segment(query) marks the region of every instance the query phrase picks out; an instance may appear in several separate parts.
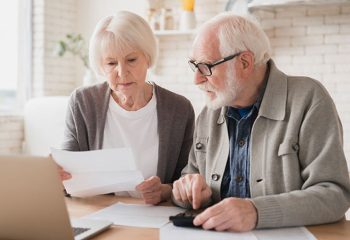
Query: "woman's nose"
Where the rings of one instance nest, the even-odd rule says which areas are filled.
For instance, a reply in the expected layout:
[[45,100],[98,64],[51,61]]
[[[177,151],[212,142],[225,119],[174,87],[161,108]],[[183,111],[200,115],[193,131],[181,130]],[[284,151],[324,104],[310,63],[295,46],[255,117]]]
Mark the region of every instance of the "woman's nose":
[[115,70],[120,78],[124,78],[126,76],[127,70],[125,65],[121,64],[117,65],[119,66],[116,66]]

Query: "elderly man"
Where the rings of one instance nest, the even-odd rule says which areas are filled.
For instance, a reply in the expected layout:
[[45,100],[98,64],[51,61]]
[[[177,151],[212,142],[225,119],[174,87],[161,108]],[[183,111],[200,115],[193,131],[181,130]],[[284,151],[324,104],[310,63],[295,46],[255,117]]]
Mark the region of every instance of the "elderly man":
[[194,225],[200,225],[205,229],[237,231],[247,231],[257,228],[267,228],[318,224],[336,221],[342,218],[349,207],[350,197],[350,187],[348,171],[343,149],[342,128],[334,103],[324,87],[318,81],[305,77],[295,77],[286,75],[278,69],[270,58],[269,40],[263,31],[255,22],[243,17],[223,13],[204,24],[194,42],[192,54],[189,63],[195,74],[195,83],[207,94],[207,105],[199,115],[196,125],[193,145],[187,166],[183,170],[181,178],[175,182],[172,194],[173,201],[181,207],[194,208],[209,207],[194,219]]

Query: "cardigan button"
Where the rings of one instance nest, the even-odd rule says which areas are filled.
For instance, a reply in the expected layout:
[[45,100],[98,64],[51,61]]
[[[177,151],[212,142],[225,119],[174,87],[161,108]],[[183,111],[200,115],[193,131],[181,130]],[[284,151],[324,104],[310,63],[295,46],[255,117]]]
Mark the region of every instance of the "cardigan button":
[[244,176],[236,176],[236,179],[235,177],[236,182],[242,182],[244,178],[242,177]]
[[198,150],[202,149],[203,145],[203,144],[199,142],[197,143],[196,144],[196,149]]
[[220,175],[218,174],[212,174],[211,179],[214,181],[218,181],[220,179]]
[[298,143],[294,143],[292,146],[292,148],[296,153],[299,149],[299,147]]

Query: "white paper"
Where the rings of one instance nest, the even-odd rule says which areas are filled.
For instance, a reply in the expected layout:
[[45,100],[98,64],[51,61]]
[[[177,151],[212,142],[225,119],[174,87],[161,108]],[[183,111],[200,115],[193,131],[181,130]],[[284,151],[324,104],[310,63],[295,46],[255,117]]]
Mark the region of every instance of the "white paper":
[[180,227],[174,226],[171,222],[160,229],[160,240],[192,240],[196,239],[205,240],[258,240],[252,232],[239,233],[227,232],[219,232],[206,230],[195,228]]
[[256,236],[258,240],[317,240],[314,236],[314,235],[309,232],[305,227],[294,227],[292,228],[280,228],[272,229],[254,230],[253,232],[255,236]]
[[223,232],[209,231],[201,229],[193,228],[187,228],[174,226],[171,222],[160,229],[160,240],[190,240],[194,239],[209,240],[270,240],[317,240],[305,227],[281,228],[261,230],[256,230],[249,232],[243,233]]
[[141,172],[136,169],[136,165],[130,148],[106,149],[102,150],[75,152],[60,150],[51,148],[51,152],[54,159],[63,169],[71,174],[72,178],[63,182],[66,191],[73,196],[81,197],[85,197],[114,192],[125,191],[134,191],[136,186],[144,180]]
[[130,226],[152,228],[159,228],[169,222],[169,217],[185,211],[184,209],[178,207],[158,206],[149,205],[141,204],[133,204],[117,203],[112,205],[94,213],[86,216],[83,218],[102,220],[107,220],[112,222],[116,225]]

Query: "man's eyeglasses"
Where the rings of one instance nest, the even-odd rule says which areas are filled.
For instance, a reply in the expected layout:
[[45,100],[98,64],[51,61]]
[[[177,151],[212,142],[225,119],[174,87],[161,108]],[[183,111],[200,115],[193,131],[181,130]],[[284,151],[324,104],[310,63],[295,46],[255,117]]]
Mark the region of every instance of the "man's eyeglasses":
[[212,74],[212,73],[211,69],[215,66],[230,60],[241,54],[241,52],[238,52],[238,53],[228,56],[217,61],[211,64],[207,63],[200,63],[202,62],[197,63],[196,61],[192,60],[190,60],[188,61],[189,65],[193,71],[194,73],[198,68],[198,70],[202,75],[207,76],[211,76]]

